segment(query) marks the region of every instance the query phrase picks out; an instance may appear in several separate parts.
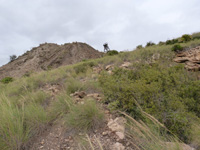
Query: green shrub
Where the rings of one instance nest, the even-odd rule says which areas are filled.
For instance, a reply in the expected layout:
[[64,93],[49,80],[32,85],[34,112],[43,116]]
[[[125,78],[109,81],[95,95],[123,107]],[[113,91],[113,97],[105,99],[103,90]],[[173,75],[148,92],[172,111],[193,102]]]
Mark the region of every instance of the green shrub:
[[107,52],[107,55],[111,56],[119,54],[117,53],[119,52],[115,50],[111,50]]
[[165,42],[160,41],[159,44],[160,46],[165,44]]
[[1,80],[2,83],[7,84],[13,81],[13,78],[11,77],[6,77]]
[[67,128],[71,128],[72,129],[76,132],[76,131],[81,132],[89,131],[90,130],[94,130],[94,129],[99,127],[103,122],[104,117],[103,113],[97,105],[94,100],[87,100],[82,106],[81,104],[79,105],[74,106],[68,114],[67,114],[65,122]]
[[147,47],[155,45],[155,43],[154,43],[150,41],[149,43],[148,41],[145,47]]
[[178,39],[171,39],[173,40],[168,40],[166,41],[166,45],[170,45],[173,44],[178,43]]
[[170,49],[175,52],[182,51],[183,49],[183,47],[181,45],[177,44],[175,45]]
[[144,47],[142,45],[138,45],[136,48],[136,49],[140,49]]
[[188,42],[192,40],[192,37],[190,36],[191,35],[185,34],[181,37],[180,42]]
[[[137,119],[143,119],[140,107],[144,111],[152,115],[156,118],[181,139],[185,141],[189,141],[190,137],[191,125],[191,121],[193,117],[198,116],[199,112],[198,107],[200,106],[200,102],[198,101],[198,97],[200,94],[200,92],[196,90],[200,87],[199,85],[200,81],[195,80],[191,77],[186,75],[187,74],[182,65],[169,68],[167,67],[165,68],[161,65],[155,65],[151,66],[147,65],[140,65],[134,66],[136,70],[129,70],[117,69],[113,71],[112,76],[106,73],[102,73],[99,79],[100,84],[103,89],[104,94],[105,98],[104,102],[109,104],[110,108],[119,109],[125,111],[130,114]],[[197,86],[195,88],[192,86]]]

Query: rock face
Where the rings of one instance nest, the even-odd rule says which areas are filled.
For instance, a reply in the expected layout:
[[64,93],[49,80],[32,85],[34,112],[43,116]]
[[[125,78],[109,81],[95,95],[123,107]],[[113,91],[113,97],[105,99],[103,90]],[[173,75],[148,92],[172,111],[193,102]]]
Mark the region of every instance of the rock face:
[[92,59],[101,57],[104,53],[99,52],[90,46],[84,43],[74,42],[76,43],[68,43],[63,45],[59,45],[51,43],[49,43],[41,44],[40,46],[32,48],[32,50],[27,52],[21,56],[20,56],[15,60],[1,67],[0,68],[0,79],[1,79],[7,76],[14,77],[20,77],[26,74],[39,71],[46,70],[59,67],[60,66],[73,64],[81,61],[85,59]]
[[180,52],[176,54],[176,58],[174,60],[175,62],[180,63],[185,63],[185,68],[190,71],[200,71],[200,46],[199,46],[195,48],[193,48],[191,49],[186,51]]

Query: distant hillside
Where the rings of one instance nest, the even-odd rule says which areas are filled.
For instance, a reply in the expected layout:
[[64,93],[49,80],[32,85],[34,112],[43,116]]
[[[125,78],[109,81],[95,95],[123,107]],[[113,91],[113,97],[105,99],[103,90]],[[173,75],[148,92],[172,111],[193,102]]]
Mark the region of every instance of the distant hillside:
[[1,67],[0,68],[0,79],[1,79],[7,76],[16,77],[20,77],[27,73],[36,72],[53,68],[56,68],[60,66],[72,64],[79,62],[85,59],[91,59],[98,58],[102,56],[102,53],[96,50],[90,46],[84,43],[81,43],[78,42],[74,43],[68,43],[63,45],[59,45],[51,43],[40,44],[38,47],[34,47],[32,50],[27,52],[21,56],[20,56],[15,60]]

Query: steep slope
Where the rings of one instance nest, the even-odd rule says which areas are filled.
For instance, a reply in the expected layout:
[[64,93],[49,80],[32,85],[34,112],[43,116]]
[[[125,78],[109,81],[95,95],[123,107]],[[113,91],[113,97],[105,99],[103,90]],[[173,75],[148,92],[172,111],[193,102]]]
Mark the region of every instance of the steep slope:
[[59,45],[51,43],[44,43],[37,47],[35,47],[30,51],[27,52],[21,56],[20,56],[15,60],[1,67],[0,68],[0,79],[1,79],[7,76],[16,77],[20,77],[27,73],[36,72],[49,69],[56,68],[60,66],[72,64],[79,62],[85,59],[91,59],[98,58],[102,56],[102,53],[96,50],[90,46],[84,43],[74,42],[76,43],[68,43],[63,45]]

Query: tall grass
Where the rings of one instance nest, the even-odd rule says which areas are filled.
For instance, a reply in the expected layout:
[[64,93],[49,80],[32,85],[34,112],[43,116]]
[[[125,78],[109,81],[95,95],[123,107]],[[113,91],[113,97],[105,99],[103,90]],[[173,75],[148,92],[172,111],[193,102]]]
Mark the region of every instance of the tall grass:
[[136,120],[127,114],[122,112],[120,113],[123,114],[127,120],[126,127],[126,131],[125,133],[129,141],[134,148],[138,150],[183,150],[183,145],[184,145],[176,136],[172,135],[169,134],[167,129],[164,125],[157,121],[154,117],[149,115],[150,114],[143,113],[144,117],[150,121],[149,123],[144,123],[144,122],[140,120]]
[[66,127],[70,128],[76,132],[84,132],[88,131],[93,130],[96,128],[97,128],[102,124],[104,119],[104,115],[100,108],[97,105],[94,100],[88,100],[82,105],[78,105],[74,106],[71,110],[66,116],[65,121]]
[[10,102],[8,98],[4,96],[1,96],[0,99],[0,141],[0,148],[3,149],[9,150],[11,149],[16,150],[20,150],[21,147],[23,143],[27,141],[29,137],[30,129],[29,127],[24,128],[24,124],[25,120],[24,113],[23,109],[21,110],[11,103]]

